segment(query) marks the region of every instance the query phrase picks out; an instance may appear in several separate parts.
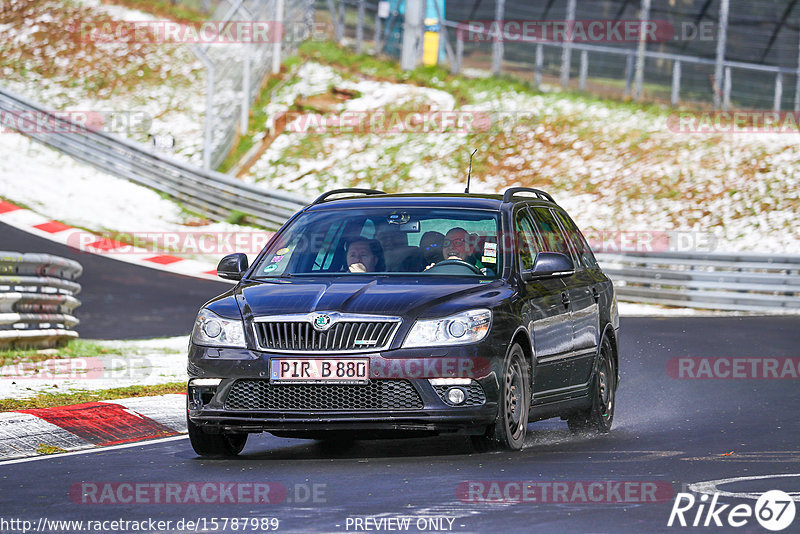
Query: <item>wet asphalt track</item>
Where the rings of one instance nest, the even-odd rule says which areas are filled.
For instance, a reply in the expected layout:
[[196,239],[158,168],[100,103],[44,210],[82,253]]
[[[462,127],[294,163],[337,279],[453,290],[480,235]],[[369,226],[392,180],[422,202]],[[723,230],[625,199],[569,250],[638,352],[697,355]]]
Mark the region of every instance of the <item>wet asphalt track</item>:
[[[744,528],[667,528],[673,498],[657,503],[478,503],[461,501],[457,487],[464,481],[540,482],[631,481],[668,483],[675,493],[690,483],[744,476],[794,474],[798,476],[730,484],[721,488],[735,492],[777,490],[800,492],[800,380],[678,380],[667,375],[667,361],[679,356],[800,357],[800,318],[786,317],[627,319],[621,321],[621,379],[613,432],[605,436],[571,436],[563,422],[552,420],[531,424],[525,449],[518,453],[474,454],[465,439],[458,437],[359,442],[342,449],[314,441],[278,439],[268,435],[252,436],[241,457],[231,460],[201,460],[193,454],[187,439],[0,466],[0,518],[124,520],[161,519],[176,522],[182,518],[277,517],[283,532],[356,532],[347,517],[446,517],[454,520],[448,532],[659,532],[682,531],[725,532],[767,532],[753,520]],[[84,296],[90,312],[111,301],[124,315],[135,307],[121,305],[132,298],[139,306],[154,305],[154,317],[147,335],[158,335],[157,323],[181,311],[191,322],[196,305],[226,286],[114,263],[114,269],[102,258],[85,256]],[[84,482],[208,482],[277,482],[288,489],[289,499],[270,504],[79,504],[70,499],[70,486]],[[308,487],[317,484],[318,502],[302,499]],[[754,502],[728,496],[720,501],[733,504]],[[799,518],[784,532],[800,532]],[[125,323],[114,317],[101,318],[108,325]],[[59,254],[58,244],[41,250]],[[138,323],[128,322],[131,332],[138,332]],[[142,272],[119,274],[116,268]],[[113,291],[103,284],[120,284]]]

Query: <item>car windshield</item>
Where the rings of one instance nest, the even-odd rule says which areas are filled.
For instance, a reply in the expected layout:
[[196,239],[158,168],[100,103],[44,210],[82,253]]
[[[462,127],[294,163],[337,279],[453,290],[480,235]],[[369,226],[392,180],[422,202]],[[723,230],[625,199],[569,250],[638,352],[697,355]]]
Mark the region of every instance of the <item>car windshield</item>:
[[399,275],[412,273],[429,276],[469,276],[484,278],[496,278],[502,269],[499,251],[499,212],[468,209],[393,208],[339,209],[315,210],[302,214],[283,230],[269,246],[254,269],[254,277],[258,278],[303,275]]

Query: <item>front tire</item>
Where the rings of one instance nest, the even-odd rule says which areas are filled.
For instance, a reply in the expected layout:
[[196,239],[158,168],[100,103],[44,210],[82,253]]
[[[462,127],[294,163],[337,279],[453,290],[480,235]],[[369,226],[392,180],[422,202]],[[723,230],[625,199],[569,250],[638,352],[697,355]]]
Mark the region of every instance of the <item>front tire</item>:
[[587,410],[567,417],[568,428],[574,433],[596,432],[603,434],[610,432],[613,421],[615,407],[616,373],[611,345],[608,338],[604,338],[601,347],[591,392],[592,398],[592,406]]
[[471,436],[474,449],[479,452],[499,449],[512,450],[521,450],[524,444],[531,396],[528,364],[522,349],[518,344],[513,344],[504,364],[497,419],[494,424],[490,426],[485,434],[478,436]]
[[191,444],[194,450],[199,456],[210,457],[232,457],[238,455],[242,450],[247,442],[248,433],[240,433],[222,432],[218,434],[206,434],[201,427],[195,424],[187,418],[187,426]]

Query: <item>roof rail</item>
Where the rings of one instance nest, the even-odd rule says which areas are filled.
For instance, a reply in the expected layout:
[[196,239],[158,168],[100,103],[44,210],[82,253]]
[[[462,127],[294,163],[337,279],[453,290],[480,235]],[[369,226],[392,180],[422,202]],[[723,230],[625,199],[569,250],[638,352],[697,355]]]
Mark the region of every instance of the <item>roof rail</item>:
[[370,189],[352,188],[346,188],[344,189],[338,189],[326,192],[321,195],[314,200],[310,205],[315,205],[323,202],[328,199],[328,197],[338,194],[351,193],[367,195],[387,194],[383,191]]
[[556,203],[551,195],[541,190],[527,187],[514,187],[507,189],[504,193],[503,198],[503,202],[510,202],[516,193],[526,192],[535,194],[538,198],[552,202]]

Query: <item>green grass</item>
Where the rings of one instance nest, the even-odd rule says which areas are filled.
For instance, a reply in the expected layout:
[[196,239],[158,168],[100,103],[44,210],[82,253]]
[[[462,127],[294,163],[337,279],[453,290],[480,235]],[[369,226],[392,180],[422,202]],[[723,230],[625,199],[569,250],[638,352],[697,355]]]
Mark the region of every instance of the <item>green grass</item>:
[[67,452],[66,450],[56,446],[44,444],[45,443],[40,443],[36,449],[36,453],[40,455],[47,455],[60,453]]
[[153,396],[174,393],[184,393],[186,389],[186,382],[171,382],[166,384],[143,386],[133,386],[100,390],[78,390],[67,393],[43,393],[27,399],[0,399],[0,412],[70,405],[103,400],[113,400],[123,398]]
[[51,359],[86,358],[95,357],[116,352],[115,350],[101,345],[95,342],[77,339],[71,340],[64,346],[53,349],[43,349],[45,350],[34,349],[16,348],[5,350],[0,349],[0,366],[12,365],[21,362],[33,362]]

